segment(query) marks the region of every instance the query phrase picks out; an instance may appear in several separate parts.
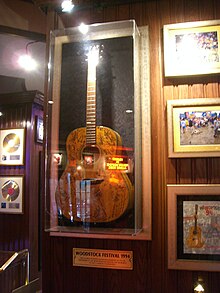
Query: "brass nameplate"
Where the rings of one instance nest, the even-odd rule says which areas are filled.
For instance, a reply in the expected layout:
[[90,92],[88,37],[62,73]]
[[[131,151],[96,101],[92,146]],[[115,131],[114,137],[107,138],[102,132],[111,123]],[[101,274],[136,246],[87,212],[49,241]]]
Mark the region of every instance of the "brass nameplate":
[[118,269],[125,270],[132,270],[133,268],[133,251],[111,250],[90,249],[80,248],[73,248],[73,266],[91,267],[100,268]]

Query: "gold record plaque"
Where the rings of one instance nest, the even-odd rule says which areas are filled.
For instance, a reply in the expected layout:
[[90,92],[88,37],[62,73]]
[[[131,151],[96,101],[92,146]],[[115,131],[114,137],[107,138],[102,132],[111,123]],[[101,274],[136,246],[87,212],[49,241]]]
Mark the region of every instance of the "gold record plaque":
[[8,201],[11,202],[15,201],[18,197],[20,192],[19,186],[16,181],[12,180],[7,180],[3,185],[1,190],[3,198]]
[[0,165],[23,165],[24,163],[24,129],[3,129],[5,130],[0,130]]
[[22,213],[23,211],[23,176],[11,176],[9,177],[0,177],[0,212],[3,213]]

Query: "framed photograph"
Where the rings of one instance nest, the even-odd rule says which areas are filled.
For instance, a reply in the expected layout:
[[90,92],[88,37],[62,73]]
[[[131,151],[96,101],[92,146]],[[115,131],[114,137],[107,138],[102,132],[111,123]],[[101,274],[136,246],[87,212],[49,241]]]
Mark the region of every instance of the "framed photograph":
[[21,129],[4,129],[0,130],[0,165],[24,165],[25,145],[25,140],[24,142],[25,136],[25,132],[24,128],[19,128]]
[[168,268],[171,269],[190,270],[209,271],[220,271],[220,185],[167,185],[168,201]]
[[213,20],[211,21],[207,21],[191,22],[174,24],[164,25],[163,29],[164,41],[164,57],[165,77],[172,77],[197,75],[212,74],[220,73],[220,20]]
[[35,131],[36,135],[36,142],[41,143],[43,143],[44,132],[43,119],[42,117],[36,116],[36,133]]
[[220,185],[167,185],[168,197],[168,268],[171,269],[194,270],[205,271],[220,271]]
[[22,214],[23,212],[23,176],[11,176],[7,175],[9,176],[1,176],[0,179],[0,213],[15,214]]
[[220,157],[220,98],[212,98],[208,99],[202,98],[204,99],[193,99],[171,100],[167,101],[168,145],[168,155],[170,158],[175,157]]

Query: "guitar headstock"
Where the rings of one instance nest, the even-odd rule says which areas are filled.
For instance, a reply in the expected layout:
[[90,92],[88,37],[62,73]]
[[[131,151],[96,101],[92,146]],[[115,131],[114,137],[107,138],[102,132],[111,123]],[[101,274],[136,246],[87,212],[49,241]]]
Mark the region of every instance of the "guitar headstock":
[[96,67],[103,58],[104,46],[105,45],[96,44],[92,44],[94,45],[89,46],[88,50],[86,56],[87,54],[87,60],[89,64],[94,64],[92,65]]
[[100,46],[98,45],[93,45],[89,48],[88,57],[88,63],[91,64],[96,67],[98,65],[100,57]]

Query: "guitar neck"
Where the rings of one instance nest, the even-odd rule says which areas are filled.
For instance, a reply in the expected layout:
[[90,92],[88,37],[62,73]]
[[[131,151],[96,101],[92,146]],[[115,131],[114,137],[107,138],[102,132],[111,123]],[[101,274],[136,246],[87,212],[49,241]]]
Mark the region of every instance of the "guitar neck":
[[195,225],[194,223],[195,230],[197,230],[197,218],[198,210],[198,206],[196,203],[195,208],[195,213],[194,217],[195,221]]
[[88,63],[88,71],[87,90],[86,110],[86,143],[89,144],[96,144],[96,67],[94,68],[89,68],[90,65]]

